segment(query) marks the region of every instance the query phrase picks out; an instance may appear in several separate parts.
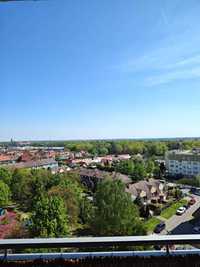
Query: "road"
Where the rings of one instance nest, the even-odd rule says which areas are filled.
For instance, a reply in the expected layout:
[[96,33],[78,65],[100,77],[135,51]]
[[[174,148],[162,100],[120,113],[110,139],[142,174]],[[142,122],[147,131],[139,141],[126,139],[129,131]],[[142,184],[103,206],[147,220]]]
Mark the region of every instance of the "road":
[[163,219],[164,222],[165,220],[166,225],[166,229],[161,232],[162,235],[164,235],[170,232],[173,234],[191,234],[194,226],[189,222],[193,218],[192,214],[200,207],[200,196],[192,195],[195,198],[196,202],[196,203],[189,208],[183,215],[179,216],[175,215],[171,217],[171,218],[167,220]]

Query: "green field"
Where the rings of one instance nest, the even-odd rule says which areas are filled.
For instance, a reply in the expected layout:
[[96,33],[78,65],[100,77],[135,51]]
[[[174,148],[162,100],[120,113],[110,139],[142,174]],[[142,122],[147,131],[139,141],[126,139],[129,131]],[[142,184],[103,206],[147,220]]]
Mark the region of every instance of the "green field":
[[146,229],[148,233],[150,232],[154,232],[153,231],[157,224],[159,224],[161,222],[158,218],[154,217],[151,218],[144,223]]
[[160,216],[166,219],[168,219],[174,215],[176,214],[176,210],[180,207],[187,204],[188,201],[184,199],[179,200],[181,201],[176,202],[173,204],[168,208],[162,211]]

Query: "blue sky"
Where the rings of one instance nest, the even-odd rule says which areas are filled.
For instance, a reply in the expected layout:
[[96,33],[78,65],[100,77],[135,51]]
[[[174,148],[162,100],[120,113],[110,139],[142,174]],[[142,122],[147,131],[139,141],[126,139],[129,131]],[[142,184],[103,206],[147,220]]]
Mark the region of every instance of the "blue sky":
[[17,140],[38,139],[70,139],[160,137],[193,136],[200,136],[200,15],[200,0],[170,0],[166,1],[128,0],[44,0],[31,2],[5,3],[0,4],[0,85],[1,97],[0,112],[1,116],[0,125],[0,140],[7,140],[12,137]]

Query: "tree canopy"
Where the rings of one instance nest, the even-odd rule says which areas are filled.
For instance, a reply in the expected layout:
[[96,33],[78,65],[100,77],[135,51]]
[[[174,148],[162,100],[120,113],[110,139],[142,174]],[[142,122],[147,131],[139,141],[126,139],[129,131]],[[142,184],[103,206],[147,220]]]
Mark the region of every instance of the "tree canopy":
[[7,185],[10,185],[11,183],[12,178],[12,174],[11,171],[7,170],[9,169],[4,168],[0,168],[0,180],[4,181]]
[[136,207],[133,203],[129,194],[125,192],[125,188],[123,184],[119,181],[114,181],[106,180],[99,184],[96,192],[94,198],[94,207],[95,205],[94,215],[91,222],[91,227],[95,235],[104,236],[130,235],[144,234],[145,231],[142,226],[139,220],[139,215],[138,211]]
[[31,218],[32,222],[31,229],[32,227],[32,231],[34,234],[34,236],[41,237],[62,237],[66,236],[69,232],[68,223],[68,218],[66,210],[63,199],[61,197],[55,196],[41,196],[36,202],[34,206],[34,211]]
[[9,188],[7,184],[5,184],[1,179],[0,182],[0,207],[9,204],[11,196],[11,193]]
[[61,180],[59,184],[55,186],[54,186],[48,191],[48,195],[53,196],[58,196],[62,197],[63,200],[68,214],[70,224],[76,224],[78,223],[78,219],[80,212],[80,207],[82,199],[82,195],[83,191],[82,188],[79,183],[75,180],[70,179],[68,174],[64,174],[62,175],[61,176]]

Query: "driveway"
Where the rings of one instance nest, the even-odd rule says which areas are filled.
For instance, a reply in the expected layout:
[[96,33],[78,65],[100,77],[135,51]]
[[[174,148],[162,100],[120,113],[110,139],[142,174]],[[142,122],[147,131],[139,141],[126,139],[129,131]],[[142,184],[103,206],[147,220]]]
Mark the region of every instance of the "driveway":
[[180,216],[174,215],[169,219],[168,220],[164,219],[163,220],[166,224],[166,229],[161,232],[162,236],[163,235],[169,234],[167,233],[170,232],[173,234],[191,234],[192,232],[193,225],[190,222],[191,218],[192,220],[193,218],[192,214],[200,207],[200,196],[192,195],[192,197],[194,197],[196,201],[196,203],[189,208],[184,214]]

